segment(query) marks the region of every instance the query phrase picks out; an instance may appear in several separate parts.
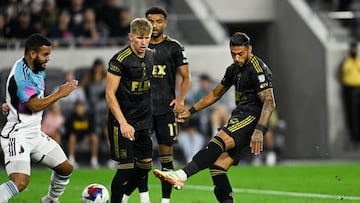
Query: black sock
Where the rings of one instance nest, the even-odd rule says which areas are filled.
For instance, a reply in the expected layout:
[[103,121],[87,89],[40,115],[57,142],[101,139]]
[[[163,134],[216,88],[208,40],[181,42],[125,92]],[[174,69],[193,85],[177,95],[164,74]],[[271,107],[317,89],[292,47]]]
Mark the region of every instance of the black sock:
[[148,190],[148,174],[146,174],[141,180],[139,184],[138,189],[140,193],[145,192],[149,191]]
[[[174,167],[172,159],[172,155],[162,155],[161,157],[160,155],[160,160],[162,168],[162,170],[167,170],[165,169],[172,170],[174,169]],[[164,181],[162,181],[162,197],[165,198],[170,198],[171,193],[172,189],[172,185]]]
[[230,184],[229,180],[226,173],[226,170],[219,166],[213,165],[209,168],[210,170],[210,174],[212,178],[214,186],[214,193],[217,199],[220,203],[232,203],[233,201],[233,197],[232,188]]
[[125,189],[127,185],[126,183],[131,175],[133,171],[133,168],[127,169],[123,168],[125,169],[118,169],[114,177],[113,178],[111,186],[111,202],[114,203],[121,203],[122,198],[124,193],[125,193]]
[[148,162],[142,162],[136,161],[135,164],[135,166],[132,174],[130,178],[129,179],[125,192],[126,195],[130,196],[133,191],[140,185],[142,179],[146,178],[145,177],[151,169],[152,167],[152,161]]
[[192,161],[183,168],[183,169],[187,175],[187,177],[189,177],[193,175],[199,171],[209,167],[214,163],[221,154],[221,153],[225,151],[225,144],[223,140],[219,137],[217,136],[213,138],[212,138],[208,144],[194,156]]

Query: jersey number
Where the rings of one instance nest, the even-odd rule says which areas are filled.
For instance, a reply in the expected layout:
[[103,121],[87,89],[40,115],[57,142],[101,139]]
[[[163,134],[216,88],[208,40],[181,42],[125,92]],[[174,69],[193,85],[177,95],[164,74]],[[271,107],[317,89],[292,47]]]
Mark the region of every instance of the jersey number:
[[[178,126],[176,122],[174,123],[170,123],[168,124],[169,132],[171,137],[177,137],[178,135]],[[173,138],[176,139],[178,138]]]

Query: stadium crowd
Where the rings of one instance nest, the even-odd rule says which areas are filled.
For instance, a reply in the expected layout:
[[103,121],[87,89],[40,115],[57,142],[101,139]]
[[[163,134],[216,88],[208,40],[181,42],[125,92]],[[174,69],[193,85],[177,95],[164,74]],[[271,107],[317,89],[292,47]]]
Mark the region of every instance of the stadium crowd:
[[131,19],[131,13],[129,8],[125,6],[118,6],[116,0],[107,0],[103,1],[95,0],[71,0],[67,1],[55,0],[38,0],[34,1],[22,0],[7,0],[0,2],[0,48],[10,48],[23,45],[26,38],[34,33],[40,33],[46,36],[52,40],[54,45],[63,47],[72,46],[82,47],[101,46],[113,46],[124,45],[127,41],[127,36],[129,28],[129,23]]

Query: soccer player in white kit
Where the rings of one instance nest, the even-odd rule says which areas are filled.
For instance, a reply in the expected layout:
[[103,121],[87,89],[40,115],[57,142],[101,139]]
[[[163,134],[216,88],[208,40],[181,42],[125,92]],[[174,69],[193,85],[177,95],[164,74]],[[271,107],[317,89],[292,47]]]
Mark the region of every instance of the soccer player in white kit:
[[6,86],[6,102],[9,108],[7,115],[7,122],[2,130],[0,139],[2,149],[4,153],[4,163],[6,171],[10,180],[0,185],[0,203],[5,203],[14,196],[25,189],[29,183],[31,168],[31,161],[43,164],[53,170],[50,180],[51,182],[49,187],[48,194],[41,198],[41,203],[55,203],[59,202],[59,198],[63,193],[71,175],[73,168],[62,149],[56,142],[41,131],[41,122],[43,110],[51,105],[58,100],[70,94],[76,87],[78,83],[76,80],[65,83],[55,92],[48,96],[44,96],[45,88],[45,84],[44,80],[45,76],[46,63],[49,61],[52,47],[49,40],[39,34],[33,34],[25,41],[25,54],[23,58],[16,61],[9,74]]

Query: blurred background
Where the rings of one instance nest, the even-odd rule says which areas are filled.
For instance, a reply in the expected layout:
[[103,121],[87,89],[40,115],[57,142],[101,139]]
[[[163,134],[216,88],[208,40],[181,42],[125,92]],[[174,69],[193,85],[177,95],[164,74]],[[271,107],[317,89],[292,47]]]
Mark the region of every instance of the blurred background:
[[[152,6],[161,6],[168,11],[168,24],[165,33],[179,41],[184,47],[189,60],[192,80],[187,102],[189,107],[222,79],[226,68],[232,61],[228,45],[229,36],[238,31],[247,33],[252,41],[253,53],[263,59],[273,72],[273,80],[277,109],[271,120],[271,133],[266,140],[266,150],[276,154],[275,158],[264,155],[261,161],[270,165],[288,160],[360,160],[360,142],[359,95],[353,95],[351,104],[353,115],[348,118],[343,100],[342,83],[338,73],[343,61],[348,55],[350,43],[360,41],[360,1],[356,0],[221,0],[97,0],[0,0],[0,70],[1,74],[0,87],[0,102],[5,102],[5,86],[7,74],[15,61],[23,56],[23,45],[26,38],[33,33],[39,32],[49,37],[55,45],[47,69],[47,94],[51,93],[59,84],[65,81],[65,75],[70,72],[79,80],[84,91],[87,109],[94,119],[95,127],[90,134],[89,139],[93,144],[96,140],[93,135],[98,136],[99,162],[106,165],[108,150],[104,120],[107,110],[104,104],[104,75],[98,77],[91,74],[106,72],[108,61],[116,52],[128,43],[127,35],[130,21],[136,17],[145,17],[145,11]],[[216,134],[216,130],[228,117],[235,104],[233,97],[234,93],[232,88],[220,102],[197,116],[194,120],[182,126],[178,145],[175,149],[175,157],[179,163],[185,163],[190,156],[182,143],[181,136],[198,137],[196,142],[201,146]],[[56,126],[50,126],[65,149],[74,144],[70,141],[66,127],[67,117],[73,113],[73,104],[79,95],[75,95],[72,103],[61,104],[61,116],[65,119]],[[93,145],[82,144],[80,140],[76,145],[77,161],[86,164],[90,158]],[[245,157],[245,162],[257,163],[250,157]],[[1,121],[1,127],[6,119],[3,115]]]

